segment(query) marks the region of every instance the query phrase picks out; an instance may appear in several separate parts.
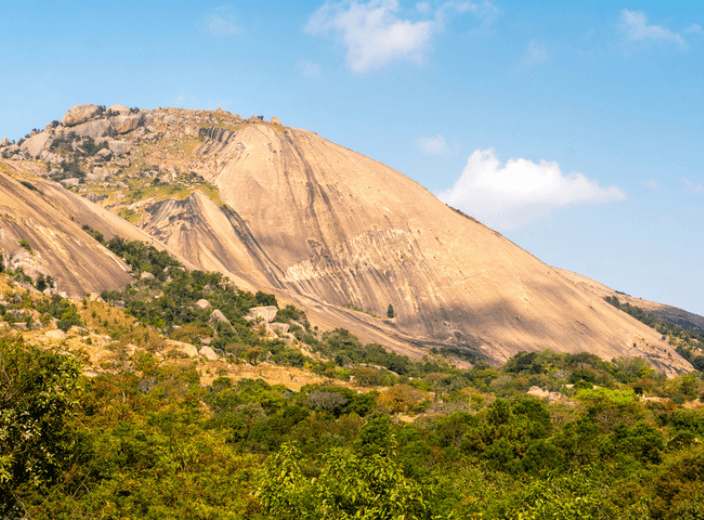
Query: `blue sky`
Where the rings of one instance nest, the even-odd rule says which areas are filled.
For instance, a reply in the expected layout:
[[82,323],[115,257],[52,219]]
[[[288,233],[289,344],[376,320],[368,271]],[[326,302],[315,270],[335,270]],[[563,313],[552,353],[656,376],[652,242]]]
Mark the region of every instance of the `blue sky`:
[[0,135],[16,140],[80,103],[121,104],[146,108],[173,106],[207,109],[221,108],[243,115],[277,116],[286,125],[304,128],[398,169],[455,207],[482,220],[547,263],[584,274],[624,292],[704,314],[704,4],[700,2],[422,1],[178,2],[16,2],[3,8],[0,47],[4,50],[0,86]]

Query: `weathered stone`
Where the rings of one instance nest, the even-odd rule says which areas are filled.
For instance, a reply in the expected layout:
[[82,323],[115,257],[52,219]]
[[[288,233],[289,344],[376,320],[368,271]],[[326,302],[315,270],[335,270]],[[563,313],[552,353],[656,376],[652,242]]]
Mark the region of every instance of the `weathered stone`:
[[25,140],[21,145],[21,149],[26,151],[30,156],[35,157],[39,156],[40,152],[46,147],[48,147],[47,143],[49,142],[51,138],[49,133],[44,131],[40,133],[37,133],[33,136]]
[[69,179],[64,179],[59,181],[60,184],[66,188],[71,188],[75,187],[79,185],[80,181],[78,178],[67,178]]
[[131,111],[128,107],[122,105],[116,104],[117,105],[112,105],[106,110],[109,112],[115,113],[121,115],[119,116],[129,115]]
[[113,140],[108,142],[108,146],[111,151],[116,155],[121,156],[119,155],[124,155],[129,153],[132,147],[131,143],[124,141],[119,141]]
[[201,348],[199,352],[199,356],[211,361],[215,361],[219,359],[220,356],[216,353],[214,351],[211,347],[207,346]]
[[88,329],[84,327],[77,326],[73,325],[68,331],[68,334],[74,334],[80,336],[85,336],[89,334],[90,333]]
[[273,306],[267,306],[263,307],[255,307],[250,309],[245,319],[250,320],[255,320],[258,318],[262,318],[266,322],[271,323],[274,319],[278,311],[277,307]]
[[58,330],[51,330],[46,332],[45,335],[48,338],[53,339],[62,340],[66,338],[66,334],[61,330],[57,329]]
[[87,193],[84,197],[88,200],[94,203],[98,203],[108,198],[108,194]]
[[181,352],[189,357],[198,357],[198,349],[193,345],[189,343],[172,340],[166,340],[167,345],[170,350],[175,350]]
[[282,335],[288,333],[290,326],[289,324],[279,323],[271,323],[270,326],[271,329],[277,332],[277,334]]
[[209,322],[212,327],[215,327],[219,322],[224,323],[231,326],[230,322],[219,309],[215,309],[211,314]]
[[140,276],[140,280],[153,280],[155,277],[152,273],[148,272],[142,272]]
[[281,124],[280,120],[276,117],[272,116],[271,119],[271,123],[277,125],[281,126]]
[[201,346],[210,346],[211,342],[212,342],[212,338],[208,337],[204,338],[201,338],[200,341]]
[[74,126],[87,121],[98,113],[100,109],[98,105],[94,104],[84,104],[75,106],[66,112],[63,118],[63,126]]
[[196,302],[196,307],[199,309],[204,310],[212,307],[209,301],[205,299],[201,299]]
[[140,121],[142,120],[142,116],[138,115],[130,115],[128,116],[119,116],[112,119],[112,126],[119,134],[123,134],[131,131],[136,129],[139,125]]
[[72,130],[78,135],[82,137],[90,137],[95,141],[99,141],[107,135],[112,126],[110,120],[106,119],[98,119],[98,120],[87,122],[74,127]]
[[13,325],[14,329],[22,331],[26,331],[28,327],[27,328],[27,323],[23,322],[18,322],[20,323],[16,323]]
[[11,142],[8,138],[4,137],[0,143],[0,146],[4,146],[2,147],[8,146],[12,143]]

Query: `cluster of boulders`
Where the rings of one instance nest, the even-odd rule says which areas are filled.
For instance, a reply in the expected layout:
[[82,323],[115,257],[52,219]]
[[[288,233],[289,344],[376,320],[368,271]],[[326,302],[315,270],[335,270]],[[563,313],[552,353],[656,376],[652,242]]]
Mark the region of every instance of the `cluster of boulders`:
[[37,159],[51,163],[58,164],[66,160],[65,156],[55,151],[52,147],[59,140],[67,141],[75,152],[90,139],[95,143],[106,142],[108,146],[96,154],[99,159],[114,158],[129,154],[132,146],[131,142],[119,139],[119,136],[133,131],[145,123],[145,111],[130,108],[120,105],[114,105],[107,108],[94,104],[85,104],[76,106],[67,111],[61,122],[55,121],[46,125],[43,131],[34,131],[18,143],[12,143],[6,138],[0,142],[0,155],[6,158],[23,159]]

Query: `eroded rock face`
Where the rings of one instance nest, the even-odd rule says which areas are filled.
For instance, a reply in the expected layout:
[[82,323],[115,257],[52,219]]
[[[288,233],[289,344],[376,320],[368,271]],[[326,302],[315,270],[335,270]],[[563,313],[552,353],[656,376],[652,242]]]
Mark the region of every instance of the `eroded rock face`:
[[99,113],[100,109],[99,105],[95,104],[81,104],[73,107],[66,112],[63,118],[63,125],[69,127],[82,123],[87,121]]

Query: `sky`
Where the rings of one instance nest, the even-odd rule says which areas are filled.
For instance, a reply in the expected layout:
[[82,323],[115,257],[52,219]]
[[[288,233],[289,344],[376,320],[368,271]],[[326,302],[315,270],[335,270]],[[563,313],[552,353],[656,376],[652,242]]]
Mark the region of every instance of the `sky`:
[[418,182],[445,202],[482,221],[550,265],[578,272],[630,295],[673,305],[704,316],[704,1],[405,1],[401,0],[212,2],[198,1],[44,2],[14,2],[1,10],[0,136],[15,140],[57,118],[75,104],[90,103],[146,108],[177,106],[279,118],[284,125],[303,128],[391,166]]

